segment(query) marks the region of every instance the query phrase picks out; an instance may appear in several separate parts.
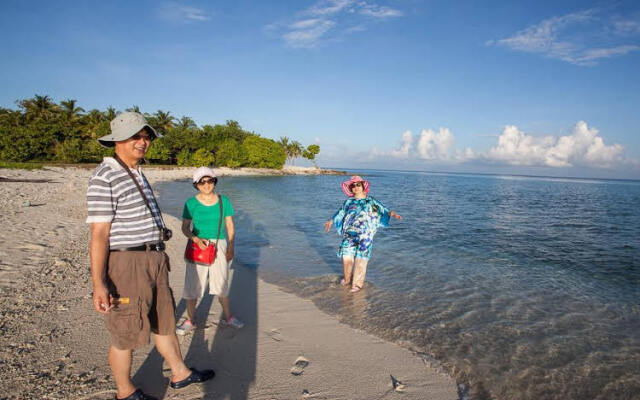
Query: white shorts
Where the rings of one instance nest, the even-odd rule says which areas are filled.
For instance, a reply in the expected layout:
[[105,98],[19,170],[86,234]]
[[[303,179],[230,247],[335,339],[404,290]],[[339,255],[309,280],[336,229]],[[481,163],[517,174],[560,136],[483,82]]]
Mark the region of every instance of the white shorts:
[[186,266],[185,281],[183,295],[183,299],[196,299],[204,296],[207,279],[209,284],[209,294],[227,297],[229,293],[230,279],[230,262],[228,263],[226,259],[227,242],[223,239],[218,240],[216,258],[213,264],[209,266],[194,263],[190,261],[186,260]]

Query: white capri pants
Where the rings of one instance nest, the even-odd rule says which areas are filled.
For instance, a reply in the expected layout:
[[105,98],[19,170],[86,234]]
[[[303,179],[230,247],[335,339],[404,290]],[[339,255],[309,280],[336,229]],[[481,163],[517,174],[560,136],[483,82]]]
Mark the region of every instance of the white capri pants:
[[229,264],[226,259],[227,241],[223,239],[219,239],[217,245],[217,251],[215,260],[212,265],[208,266],[194,263],[186,259],[186,267],[185,280],[183,294],[183,299],[195,299],[203,297],[207,281],[209,282],[209,293],[213,295],[217,295],[221,297],[228,297],[230,284],[230,271]]

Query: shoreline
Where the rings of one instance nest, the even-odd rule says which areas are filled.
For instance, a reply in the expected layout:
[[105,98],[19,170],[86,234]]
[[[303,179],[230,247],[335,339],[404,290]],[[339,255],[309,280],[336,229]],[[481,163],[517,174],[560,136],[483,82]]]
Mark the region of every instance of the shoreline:
[[[214,171],[222,176],[267,176],[272,175],[276,176],[283,175],[346,175],[346,171],[315,167],[305,167],[293,165],[284,165],[281,169],[240,167],[241,168],[219,167],[213,167]],[[195,167],[191,166],[165,165],[143,164],[141,166],[145,172],[150,171],[163,171],[164,180],[173,180],[172,175],[165,175],[169,170],[178,175],[191,176],[187,172],[193,171]],[[54,169],[75,169],[89,170],[93,171],[100,163],[54,164],[42,163],[40,170],[49,168]],[[27,171],[38,170],[38,168],[31,169],[17,168],[6,168],[0,167],[0,171]]]
[[[183,391],[173,391],[165,386],[167,373],[152,345],[134,352],[133,374],[135,382],[162,398],[219,398],[232,395],[236,398],[300,398],[306,390],[309,398],[362,399],[396,397],[390,375],[406,384],[402,397],[410,399],[453,399],[458,397],[456,385],[452,378],[429,366],[417,355],[398,345],[352,328],[318,309],[311,301],[298,297],[260,279],[254,271],[242,266],[242,254],[235,261],[231,297],[234,310],[248,325],[238,331],[216,325],[221,313],[219,304],[208,296],[200,303],[197,313],[208,320],[205,327],[180,340],[188,365],[199,367],[213,366],[219,374],[210,384],[193,386]],[[1,308],[0,371],[5,378],[0,385],[0,397],[21,398],[25,392],[40,398],[106,399],[113,397],[113,383],[106,361],[108,338],[101,317],[92,310],[87,251],[89,227],[83,222],[86,215],[85,192],[91,169],[48,167],[44,170],[0,170],[0,176],[13,180],[0,183],[0,197],[7,205],[2,221],[9,228],[0,235],[0,259],[3,276],[13,264],[12,279],[0,281]],[[167,246],[172,263],[171,284],[176,297],[178,317],[184,312],[184,302],[180,300],[184,276],[184,266],[181,255],[186,240],[179,233],[179,219],[165,214],[166,221],[176,233]],[[176,172],[143,167],[152,184],[190,177],[191,168]],[[289,371],[298,356],[304,356],[310,363],[298,377]]]

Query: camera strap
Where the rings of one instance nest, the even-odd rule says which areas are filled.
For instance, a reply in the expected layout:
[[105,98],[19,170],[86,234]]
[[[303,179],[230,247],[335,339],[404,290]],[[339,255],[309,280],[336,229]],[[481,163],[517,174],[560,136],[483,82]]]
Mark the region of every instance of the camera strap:
[[[131,178],[139,191],[142,197],[152,216],[154,216],[154,213],[150,203],[138,181],[133,174],[128,166],[121,160],[117,154],[114,154],[114,159],[121,165]],[[163,219],[162,214],[159,207],[156,202],[158,212],[162,225],[159,224],[157,219],[153,218],[160,231],[160,237],[162,241],[163,235],[163,230],[166,225]],[[143,175],[141,175],[142,179],[145,179]]]

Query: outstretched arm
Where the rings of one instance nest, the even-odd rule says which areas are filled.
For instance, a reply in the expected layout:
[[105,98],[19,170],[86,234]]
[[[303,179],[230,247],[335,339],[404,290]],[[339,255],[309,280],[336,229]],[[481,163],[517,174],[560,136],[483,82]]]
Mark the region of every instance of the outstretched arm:
[[381,202],[375,198],[371,197],[374,206],[380,214],[380,222],[382,226],[387,226],[391,217],[392,217],[398,220],[402,220],[402,217],[394,211],[392,211]]
[[324,223],[325,231],[328,233],[330,231],[332,224],[333,226],[333,222],[330,218],[330,220],[328,220]]
[[336,211],[332,217],[324,223],[325,231],[329,232],[331,228],[331,226],[335,224],[336,229],[340,230],[342,226],[342,221],[345,215],[346,205],[348,201],[348,200],[343,203],[343,204],[338,211]]

